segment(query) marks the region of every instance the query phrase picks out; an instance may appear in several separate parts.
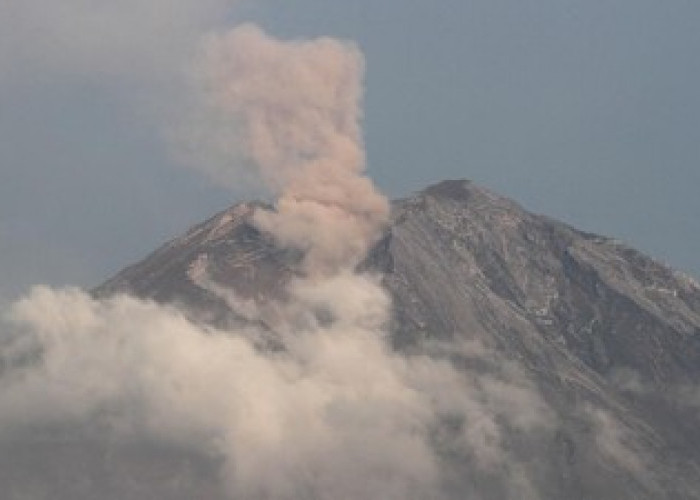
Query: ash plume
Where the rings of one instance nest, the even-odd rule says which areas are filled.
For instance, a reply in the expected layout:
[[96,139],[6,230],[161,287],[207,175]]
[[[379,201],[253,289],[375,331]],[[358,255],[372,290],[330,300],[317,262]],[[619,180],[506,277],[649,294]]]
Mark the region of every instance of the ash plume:
[[[255,26],[245,25],[222,35],[211,35],[203,44],[202,59],[195,69],[210,124],[230,123],[231,127],[213,132],[217,143],[229,145],[232,139],[239,161],[258,169],[261,179],[277,198],[275,211],[258,211],[255,221],[260,228],[273,234],[279,244],[307,251],[305,268],[308,272],[326,274],[357,263],[377,237],[388,216],[388,203],[364,174],[365,156],[360,125],[364,59],[354,44],[326,38],[309,41],[284,42],[270,37]],[[225,164],[209,163],[205,168],[226,184],[235,185],[241,168],[232,167],[228,156]],[[222,132],[233,134],[227,139],[220,136]]]

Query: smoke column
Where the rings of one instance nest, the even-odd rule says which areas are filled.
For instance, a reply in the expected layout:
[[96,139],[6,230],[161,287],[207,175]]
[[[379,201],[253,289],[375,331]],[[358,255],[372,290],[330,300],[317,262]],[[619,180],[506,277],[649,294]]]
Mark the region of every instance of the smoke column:
[[[276,211],[257,213],[256,222],[260,228],[273,234],[279,243],[306,251],[305,270],[312,274],[328,274],[357,263],[377,237],[388,215],[388,204],[364,175],[365,157],[360,127],[362,90],[363,60],[361,53],[353,44],[326,38],[310,41],[282,42],[267,36],[257,26],[245,25],[223,35],[210,36],[205,42],[201,62],[196,69],[210,114],[223,115],[233,122],[239,154],[258,168],[263,181],[277,197]],[[225,171],[226,180],[234,184],[239,168]]]

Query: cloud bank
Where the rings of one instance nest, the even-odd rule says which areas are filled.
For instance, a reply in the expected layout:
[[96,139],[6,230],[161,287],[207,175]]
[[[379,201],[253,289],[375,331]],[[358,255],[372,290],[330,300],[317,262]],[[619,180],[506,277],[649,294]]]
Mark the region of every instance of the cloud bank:
[[[441,470],[446,454],[460,454],[485,470],[503,465],[508,458],[501,444],[500,418],[509,418],[510,424],[525,431],[540,428],[547,420],[545,406],[531,387],[494,376],[475,382],[456,370],[447,359],[397,354],[389,350],[382,332],[387,319],[388,299],[370,278],[348,274],[334,278],[322,288],[299,285],[287,311],[275,324],[284,348],[264,351],[255,347],[255,330],[221,331],[193,324],[178,310],[124,296],[98,301],[77,289],[53,290],[39,286],[11,308],[2,348],[3,374],[0,378],[0,443],[39,428],[81,428],[87,438],[111,442],[134,440],[178,446],[202,456],[221,459],[220,476],[231,498],[408,499],[442,498]],[[319,321],[315,313],[320,308],[331,311],[334,321]],[[460,422],[456,429],[445,431],[444,422]]]
[[[336,324],[326,328],[316,326],[304,331],[298,330],[299,317],[285,334],[284,352],[258,352],[243,332],[221,332],[196,327],[176,311],[126,297],[97,302],[77,290],[54,291],[40,287],[12,308],[14,327],[25,332],[4,348],[6,366],[37,352],[41,362],[11,369],[3,376],[0,391],[0,428],[5,432],[23,425],[69,424],[96,425],[113,435],[140,435],[193,448],[202,454],[225,457],[223,473],[233,498],[305,498],[305,491],[315,491],[313,497],[376,498],[425,498],[436,479],[436,462],[425,438],[433,417],[427,394],[422,393],[413,378],[417,369],[438,380],[455,376],[446,366],[426,359],[409,360],[390,354],[372,328],[358,328],[353,312],[346,311]],[[370,327],[381,318],[361,318]]]

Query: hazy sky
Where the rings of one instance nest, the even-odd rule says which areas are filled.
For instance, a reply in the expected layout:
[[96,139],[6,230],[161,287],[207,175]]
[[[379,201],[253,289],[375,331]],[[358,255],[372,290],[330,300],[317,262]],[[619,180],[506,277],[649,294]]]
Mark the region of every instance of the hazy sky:
[[97,7],[81,0],[0,0],[0,296],[14,296],[33,283],[94,285],[217,210],[253,194],[242,187],[234,193],[215,187],[207,178],[178,164],[164,136],[172,117],[181,116],[183,71],[203,34],[245,21],[257,22],[276,37],[305,38],[326,35],[356,40],[366,57],[365,135],[371,177],[393,198],[446,178],[468,178],[520,201],[526,208],[565,220],[581,228],[615,236],[683,270],[700,276],[700,56],[700,3],[688,0],[531,0],[442,0],[438,2],[375,0],[127,0]]

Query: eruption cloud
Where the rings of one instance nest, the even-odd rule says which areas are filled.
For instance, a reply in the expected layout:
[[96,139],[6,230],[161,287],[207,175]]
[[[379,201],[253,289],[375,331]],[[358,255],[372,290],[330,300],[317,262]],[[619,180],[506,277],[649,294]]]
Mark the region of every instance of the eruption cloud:
[[[378,277],[354,271],[381,233],[388,217],[389,205],[367,177],[360,126],[363,60],[355,45],[330,39],[284,42],[268,37],[257,27],[246,25],[205,39],[196,72],[201,105],[189,130],[191,159],[215,159],[205,168],[217,178],[235,187],[244,166],[258,169],[260,177],[277,198],[274,209],[256,211],[253,222],[280,245],[301,250],[305,256],[298,277],[288,283],[284,301],[274,305],[274,318],[265,318],[280,341],[278,349],[261,349],[255,342],[262,335],[257,324],[227,331],[195,324],[177,309],[122,295],[98,300],[77,289],[53,290],[40,286],[10,308],[0,344],[0,446],[33,436],[36,429],[47,428],[84,442],[119,443],[133,441],[168,444],[214,461],[229,498],[257,500],[353,499],[421,500],[447,497],[441,486],[443,453],[486,469],[504,464],[499,422],[510,419],[511,427],[528,431],[547,423],[547,412],[536,391],[519,375],[495,374],[475,383],[451,365],[449,356],[407,355],[394,352],[387,341],[392,304]],[[271,309],[246,302],[245,316],[253,320]],[[235,290],[219,290],[236,309]],[[180,487],[169,498],[187,498],[187,490]],[[201,284],[208,280],[206,268],[197,271]]]
[[[211,129],[228,122],[232,128],[222,130],[235,134],[238,159],[257,168],[264,184],[277,196],[276,211],[259,211],[256,215],[257,226],[275,236],[279,244],[306,251],[306,271],[312,274],[329,274],[357,263],[378,236],[388,216],[389,204],[364,174],[365,157],[360,124],[364,59],[354,44],[326,38],[310,41],[283,42],[268,36],[255,26],[245,25],[226,34],[209,36],[203,45],[202,58],[196,69]],[[214,164],[218,178],[233,186],[240,171],[227,163],[222,167]],[[217,144],[228,144],[226,138],[219,138]]]

